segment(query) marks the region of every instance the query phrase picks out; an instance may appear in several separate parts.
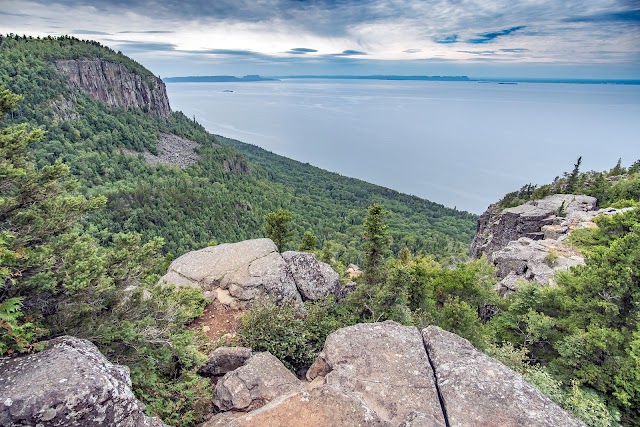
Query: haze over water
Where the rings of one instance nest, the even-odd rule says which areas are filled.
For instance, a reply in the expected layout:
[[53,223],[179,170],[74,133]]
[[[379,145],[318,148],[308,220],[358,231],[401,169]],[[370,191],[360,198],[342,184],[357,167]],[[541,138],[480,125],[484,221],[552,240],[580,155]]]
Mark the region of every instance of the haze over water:
[[564,171],[570,171],[578,156],[583,156],[582,171],[611,169],[620,156],[625,166],[640,158],[640,86],[520,83],[516,85],[469,82],[388,81],[296,79],[276,82],[241,83],[166,83],[172,108],[193,117],[211,132],[257,145],[270,151],[329,170],[419,196],[448,206],[479,213],[506,193],[528,183],[545,184]]

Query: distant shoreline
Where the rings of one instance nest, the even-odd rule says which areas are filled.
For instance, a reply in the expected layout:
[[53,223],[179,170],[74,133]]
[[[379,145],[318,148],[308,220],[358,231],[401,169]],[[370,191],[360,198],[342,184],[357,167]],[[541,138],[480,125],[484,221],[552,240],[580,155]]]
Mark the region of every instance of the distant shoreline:
[[428,81],[493,83],[502,84],[535,83],[578,84],[599,84],[622,85],[640,85],[640,80],[632,79],[578,79],[556,78],[514,78],[510,77],[498,78],[476,78],[465,76],[432,76],[404,75],[306,75],[270,76],[264,77],[257,75],[248,75],[243,77],[229,76],[181,76],[164,78],[163,81],[170,83],[180,83],[185,82],[198,83],[202,82],[209,83],[252,82],[269,82],[298,79],[345,80],[368,80],[391,81]]

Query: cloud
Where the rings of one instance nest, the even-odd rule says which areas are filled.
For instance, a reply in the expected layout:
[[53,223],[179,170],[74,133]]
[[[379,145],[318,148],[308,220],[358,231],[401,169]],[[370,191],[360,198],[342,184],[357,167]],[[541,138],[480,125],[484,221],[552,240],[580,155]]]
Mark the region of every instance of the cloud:
[[458,40],[458,34],[451,34],[453,35],[449,35],[441,37],[436,37],[434,38],[434,42],[440,44],[452,44],[457,42]]
[[317,49],[305,48],[293,48],[289,50],[285,53],[294,54],[301,54],[314,53],[319,51]]
[[483,56],[490,55],[495,55],[496,53],[496,51],[492,50],[474,51],[462,50],[457,51],[457,52],[470,54],[475,55],[479,55]]
[[497,31],[484,33],[478,35],[478,38],[471,39],[467,40],[468,43],[475,44],[482,44],[487,43],[499,37],[505,36],[526,28],[526,26],[517,26]]
[[177,46],[173,43],[159,42],[152,42],[129,40],[105,39],[112,43],[115,48],[123,50],[127,52],[146,52],[169,51],[176,51]]
[[165,30],[147,30],[145,31],[119,31],[118,34],[170,34],[175,33],[175,31]]
[[607,12],[588,15],[575,16],[564,19],[563,22],[568,22],[572,23],[577,22],[590,22],[594,23],[605,22],[630,23],[636,23],[640,22],[640,8],[635,10],[628,10],[611,12]]
[[356,50],[344,50],[344,51],[338,54],[335,54],[335,56],[352,56],[367,55],[367,53],[365,52],[360,51]]
[[523,48],[503,48],[505,49],[500,49],[501,52],[514,53],[521,53],[529,51],[529,49]]
[[21,13],[14,13],[4,12],[0,11],[0,15],[8,16],[21,17],[30,17],[34,15],[25,14]]
[[73,30],[70,32],[74,34],[89,35],[107,35],[109,36],[113,34],[111,33],[105,32],[92,30],[88,30],[76,29],[77,30]]
[[414,53],[418,53],[422,52],[422,49],[407,49],[402,51],[404,53],[412,54]]

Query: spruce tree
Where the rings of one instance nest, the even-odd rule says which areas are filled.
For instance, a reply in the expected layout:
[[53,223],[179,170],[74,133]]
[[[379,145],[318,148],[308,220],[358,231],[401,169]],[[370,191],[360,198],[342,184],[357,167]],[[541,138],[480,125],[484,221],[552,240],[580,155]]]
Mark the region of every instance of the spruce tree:
[[364,232],[363,239],[365,240],[363,245],[364,251],[364,277],[366,282],[371,285],[376,284],[381,284],[385,281],[384,264],[385,259],[390,243],[390,236],[388,228],[385,222],[387,214],[382,204],[376,203],[369,207],[367,216],[364,222]]

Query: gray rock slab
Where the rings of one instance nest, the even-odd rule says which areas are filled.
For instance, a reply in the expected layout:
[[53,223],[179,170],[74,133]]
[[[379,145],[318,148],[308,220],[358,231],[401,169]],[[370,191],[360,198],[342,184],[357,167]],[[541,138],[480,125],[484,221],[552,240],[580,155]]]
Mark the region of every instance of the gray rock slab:
[[213,403],[221,411],[235,410],[250,411],[262,406],[273,399],[281,395],[302,390],[303,386],[301,381],[292,373],[274,356],[267,352],[255,353],[244,365],[228,373],[218,381],[214,390]]
[[465,427],[586,427],[583,423],[573,418],[515,372],[496,360],[475,349],[467,340],[434,326],[430,326],[422,331],[426,348],[434,368],[440,393],[445,406],[450,426]]
[[317,373],[326,373],[325,383],[359,395],[369,408],[373,410],[384,420],[394,425],[400,424],[412,413],[421,414],[429,420],[431,427],[445,425],[435,386],[435,379],[426,354],[420,333],[415,327],[406,327],[394,322],[388,321],[382,323],[360,324],[340,329],[327,337],[323,350],[311,369]]
[[225,300],[220,302],[229,304],[236,308],[245,308],[257,299],[269,297],[278,302],[290,302],[298,306],[302,306],[302,301],[293,278],[286,263],[270,239],[255,239],[240,242],[209,247],[183,255],[172,262],[166,275],[161,278],[162,281],[180,286],[195,287],[201,288],[206,294],[213,297],[218,289],[224,290]]
[[392,427],[393,425],[381,419],[377,413],[370,409],[358,395],[344,391],[339,388],[325,385],[310,390],[286,394],[275,399],[263,407],[238,417],[231,417],[227,415],[215,416],[201,427]]
[[45,350],[38,353],[12,358],[0,358],[0,426],[79,426],[162,427],[166,425],[158,419],[146,417],[144,412],[145,406],[132,394],[128,368],[110,363],[91,342],[67,336],[50,340]]

